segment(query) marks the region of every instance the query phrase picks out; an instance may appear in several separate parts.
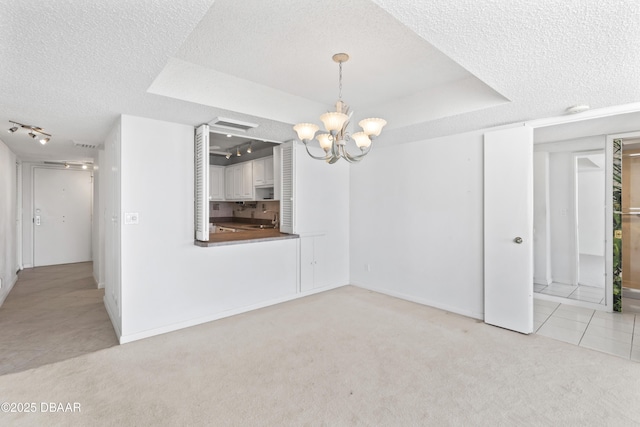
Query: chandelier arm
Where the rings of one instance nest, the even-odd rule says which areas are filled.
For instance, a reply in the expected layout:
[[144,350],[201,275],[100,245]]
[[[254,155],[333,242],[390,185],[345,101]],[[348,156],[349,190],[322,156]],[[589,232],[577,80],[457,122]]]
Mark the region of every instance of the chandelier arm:
[[364,158],[370,151],[370,147],[369,149],[362,151],[362,153],[358,155],[350,155],[345,149],[345,159],[353,163],[358,162]]
[[308,147],[308,143],[303,141],[304,145],[309,156],[317,160],[328,160],[331,158],[326,153],[325,156],[321,157],[322,156],[317,156],[311,153]]

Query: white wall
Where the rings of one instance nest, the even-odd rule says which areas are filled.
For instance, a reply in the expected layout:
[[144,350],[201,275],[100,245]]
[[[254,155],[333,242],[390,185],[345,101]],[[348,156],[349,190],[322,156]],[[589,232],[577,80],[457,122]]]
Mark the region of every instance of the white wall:
[[105,245],[101,244],[104,240],[104,231],[103,222],[101,219],[101,207],[100,184],[99,156],[94,160],[95,166],[92,173],[93,174],[92,211],[92,247],[93,269],[93,276],[98,288],[104,288],[104,279],[102,275],[103,270],[104,256],[103,250]]
[[331,165],[323,161],[315,160],[308,155],[302,143],[298,142],[295,150],[296,166],[296,203],[296,220],[294,232],[304,239],[308,236],[320,236],[319,240],[320,244],[315,245],[315,257],[317,262],[315,275],[316,279],[315,287],[349,284],[349,231],[350,227],[349,200],[350,164],[343,159]]
[[17,270],[19,269],[17,255],[17,238],[16,225],[18,206],[17,208],[16,173],[16,155],[0,140],[0,277],[1,281],[0,294],[0,305],[2,304],[15,283],[17,279]]
[[387,148],[375,147],[365,160],[351,167],[351,227],[350,276],[353,284],[369,288],[476,318],[483,318],[483,130],[446,137],[392,146]]
[[552,281],[550,251],[549,206],[549,152],[535,152],[534,155],[534,283],[549,285]]
[[[121,219],[124,212],[138,212],[139,225],[122,225],[121,241],[122,343],[188,326],[295,297],[297,293],[299,240],[295,239],[205,248],[194,246],[194,222],[193,127],[189,126],[129,116],[122,116],[121,175]],[[348,259],[337,260],[335,267],[340,274],[333,278],[344,281],[333,285],[345,285],[348,278]],[[343,188],[338,186],[335,190],[339,200],[348,199],[348,181]],[[332,214],[333,202],[320,208],[326,217]],[[348,222],[348,212],[341,201],[342,211],[338,211],[344,222]],[[328,248],[339,253],[341,248]],[[339,242],[348,241],[346,236]]]

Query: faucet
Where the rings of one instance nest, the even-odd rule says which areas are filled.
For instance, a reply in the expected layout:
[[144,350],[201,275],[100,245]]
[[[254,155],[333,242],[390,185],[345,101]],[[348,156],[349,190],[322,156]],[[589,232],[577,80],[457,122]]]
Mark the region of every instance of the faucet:
[[278,211],[268,210],[263,210],[263,213],[273,212],[274,213],[274,217],[272,221],[271,221],[273,225],[273,228],[279,228],[279,213]]

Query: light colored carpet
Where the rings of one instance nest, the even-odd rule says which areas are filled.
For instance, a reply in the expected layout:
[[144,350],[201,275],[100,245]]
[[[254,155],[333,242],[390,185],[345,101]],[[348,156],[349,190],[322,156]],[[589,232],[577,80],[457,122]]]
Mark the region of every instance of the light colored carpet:
[[350,286],[294,301],[86,355],[58,363],[0,377],[0,400],[14,402],[44,402],[81,403],[81,413],[56,413],[0,414],[0,425],[226,425],[249,426],[314,425],[346,426],[355,425],[409,426],[420,425],[508,426],[523,425],[549,426],[640,425],[640,364],[535,335],[527,336],[483,324],[478,321]]

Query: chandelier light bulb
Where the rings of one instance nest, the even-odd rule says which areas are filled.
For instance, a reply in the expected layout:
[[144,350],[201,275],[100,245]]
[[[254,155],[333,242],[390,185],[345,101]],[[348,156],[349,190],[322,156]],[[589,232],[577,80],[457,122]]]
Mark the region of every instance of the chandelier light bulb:
[[333,134],[341,130],[343,126],[348,119],[348,117],[346,114],[338,112],[328,112],[320,116],[320,120],[324,123],[325,129]]
[[359,126],[363,128],[363,132],[370,137],[374,136],[375,137],[379,136],[383,127],[387,124],[386,120],[379,118],[367,118],[359,122]]
[[364,132],[357,132],[352,135],[352,138],[360,149],[365,149],[371,146],[371,141],[368,135]]
[[316,137],[319,142],[322,149],[323,148],[326,153],[330,150],[332,143],[331,139],[329,134],[323,133],[324,134],[320,134]]
[[314,139],[315,133],[319,130],[319,126],[311,123],[301,123],[294,126],[293,129],[297,132],[298,138],[302,141],[310,141]]

